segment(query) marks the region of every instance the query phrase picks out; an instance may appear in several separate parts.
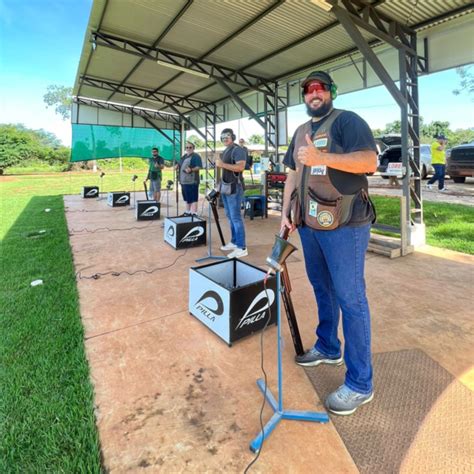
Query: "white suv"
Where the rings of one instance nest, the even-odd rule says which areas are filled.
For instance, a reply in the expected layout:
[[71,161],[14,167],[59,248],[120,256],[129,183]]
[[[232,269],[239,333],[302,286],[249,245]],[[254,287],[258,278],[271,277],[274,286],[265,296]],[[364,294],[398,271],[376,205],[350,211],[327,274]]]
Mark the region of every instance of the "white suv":
[[[401,135],[386,135],[375,139],[377,146],[379,150],[377,171],[382,174],[383,178],[388,179],[388,176],[383,175],[386,171],[389,162],[401,162]],[[426,179],[429,174],[433,174],[434,170],[431,163],[431,146],[428,144],[420,144],[420,152],[421,178]]]

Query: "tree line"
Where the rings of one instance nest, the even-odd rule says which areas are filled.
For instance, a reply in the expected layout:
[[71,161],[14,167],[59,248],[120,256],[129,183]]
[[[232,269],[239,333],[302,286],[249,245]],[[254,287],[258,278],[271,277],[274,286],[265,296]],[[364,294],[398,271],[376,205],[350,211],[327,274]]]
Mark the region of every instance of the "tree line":
[[49,132],[42,129],[36,130],[29,129],[21,124],[0,124],[0,170],[15,166],[21,166],[37,162],[52,166],[59,165],[68,165],[70,157],[70,148],[63,145],[54,133]]
[[[36,163],[53,166],[61,165],[61,169],[66,170],[70,169],[70,157],[71,151],[69,147],[63,146],[59,139],[52,133],[42,129],[38,130],[27,129],[23,124],[0,124],[0,171],[12,167],[24,167]],[[433,121],[425,125],[421,119],[420,128],[420,143],[431,143],[435,135],[443,133],[447,138],[449,147],[453,147],[463,143],[468,143],[474,141],[474,129],[466,129],[450,130],[449,122]],[[395,121],[386,125],[385,129],[374,129],[373,132],[375,137],[391,134],[401,134],[401,121]],[[248,144],[264,144],[264,135],[255,134],[248,139]],[[198,148],[204,148],[205,142],[196,135],[192,135],[187,138]],[[223,146],[219,141],[216,146]],[[292,138],[288,137],[288,144]]]
[[[474,129],[463,129],[451,130],[449,121],[433,121],[428,124],[424,124],[422,116],[420,119],[420,143],[427,144],[432,143],[436,135],[443,134],[448,138],[448,146],[451,148],[458,145],[474,141]],[[387,135],[401,135],[401,121],[397,120],[387,124],[384,129],[371,129],[375,138]],[[205,144],[204,140],[196,135],[192,135],[187,138],[191,142],[198,148],[204,148]],[[253,134],[247,141],[248,144],[264,144],[264,136],[259,134]],[[291,142],[292,136],[288,136],[288,144]],[[219,147],[223,144],[219,141],[215,143]]]

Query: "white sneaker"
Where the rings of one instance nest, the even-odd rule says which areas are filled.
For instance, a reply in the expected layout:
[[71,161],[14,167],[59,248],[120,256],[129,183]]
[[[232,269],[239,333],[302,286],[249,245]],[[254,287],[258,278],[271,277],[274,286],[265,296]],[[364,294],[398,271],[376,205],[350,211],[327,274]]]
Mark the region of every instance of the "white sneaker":
[[236,248],[234,251],[227,255],[228,258],[239,258],[243,257],[248,256],[248,252],[247,248]]
[[445,187],[441,188],[443,189],[439,189],[439,192],[445,192],[449,190]]
[[427,189],[432,190],[433,188],[431,184],[427,184],[426,187]]
[[234,250],[238,248],[234,243],[230,242],[225,245],[220,247],[220,250],[225,251]]

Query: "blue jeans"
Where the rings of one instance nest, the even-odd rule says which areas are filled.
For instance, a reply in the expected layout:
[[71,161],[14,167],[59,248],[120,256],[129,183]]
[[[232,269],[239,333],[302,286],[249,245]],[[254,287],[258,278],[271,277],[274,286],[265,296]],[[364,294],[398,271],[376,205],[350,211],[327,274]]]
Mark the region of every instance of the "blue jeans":
[[354,391],[364,394],[372,393],[372,376],[370,314],[366,293],[364,274],[365,255],[370,237],[370,224],[360,227],[343,227],[330,231],[314,230],[306,226],[300,227],[299,232],[303,247],[307,275],[313,287],[318,307],[319,324],[316,329],[317,340],[314,347],[321,353],[334,358],[341,356],[341,343],[338,337],[338,327],[340,314],[342,310],[342,324],[345,342],[344,359],[346,366],[345,384]]
[[428,182],[429,185],[434,184],[438,179],[438,189],[443,189],[444,187],[445,171],[445,165],[443,164],[433,164],[434,170],[435,168],[435,173],[432,177]]
[[231,242],[240,248],[246,248],[245,233],[245,229],[241,209],[244,193],[241,185],[237,185],[237,193],[230,195],[221,195],[224,206],[226,216],[230,224],[231,236]]

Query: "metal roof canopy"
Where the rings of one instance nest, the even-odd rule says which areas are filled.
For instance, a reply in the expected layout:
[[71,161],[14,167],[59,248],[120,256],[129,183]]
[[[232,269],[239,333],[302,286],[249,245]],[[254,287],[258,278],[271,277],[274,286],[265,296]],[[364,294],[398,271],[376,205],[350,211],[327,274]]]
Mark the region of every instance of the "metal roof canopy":
[[[341,94],[384,83],[401,108],[403,162],[408,170],[408,148],[413,150],[410,162],[415,175],[404,179],[408,223],[422,224],[421,188],[419,164],[419,144],[418,75],[474,62],[472,46],[466,39],[474,36],[472,2],[464,0],[400,2],[396,0],[286,0],[235,1],[218,3],[212,0],[95,0],[92,10],[74,88],[74,95],[89,98],[76,99],[72,120],[83,124],[91,114],[81,109],[98,106],[104,108],[104,103],[112,102],[122,109],[108,114],[137,114],[137,107],[152,108],[161,115],[146,119],[146,124],[158,129],[164,125],[175,127],[192,128],[206,140],[206,149],[212,152],[215,148],[217,123],[248,116],[256,120],[264,128],[266,146],[286,144],[286,107],[301,103],[299,82],[311,68],[323,69],[331,73]],[[411,208],[410,194],[415,208]]]

